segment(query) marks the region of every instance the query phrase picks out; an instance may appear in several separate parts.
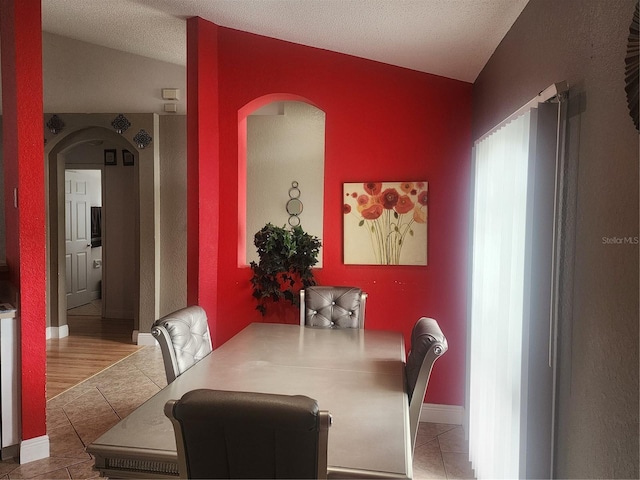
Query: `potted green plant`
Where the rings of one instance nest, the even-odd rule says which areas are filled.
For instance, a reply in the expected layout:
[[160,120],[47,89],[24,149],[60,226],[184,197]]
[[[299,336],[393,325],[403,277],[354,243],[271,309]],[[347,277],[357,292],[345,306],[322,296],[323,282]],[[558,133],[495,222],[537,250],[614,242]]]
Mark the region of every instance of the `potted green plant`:
[[259,257],[259,263],[251,262],[253,295],[258,301],[256,309],[265,315],[268,303],[283,300],[289,301],[294,307],[299,305],[299,290],[316,284],[313,273],[312,268],[317,262],[321,242],[318,237],[308,234],[299,225],[288,229],[284,227],[278,227],[269,223],[254,235],[254,241]]

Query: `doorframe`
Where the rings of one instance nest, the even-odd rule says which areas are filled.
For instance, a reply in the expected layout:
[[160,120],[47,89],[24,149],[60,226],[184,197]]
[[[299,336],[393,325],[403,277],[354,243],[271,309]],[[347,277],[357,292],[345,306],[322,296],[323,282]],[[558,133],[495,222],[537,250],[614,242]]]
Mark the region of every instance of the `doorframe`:
[[[49,320],[48,337],[62,338],[69,335],[68,329],[66,297],[66,279],[65,256],[66,252],[64,234],[64,187],[66,164],[63,154],[79,144],[95,140],[105,141],[133,152],[137,158],[137,151],[134,145],[122,136],[106,128],[94,126],[82,128],[63,136],[45,156],[48,164],[47,175],[48,192],[47,213],[49,221],[48,238],[49,247],[48,254],[49,273],[48,278]],[[135,195],[136,224],[135,244],[133,247],[137,253],[135,265],[136,286],[140,283],[140,236],[137,232],[139,228],[139,195]],[[139,319],[138,315],[140,302],[139,288],[136,288],[134,294],[134,330],[133,337],[139,326]],[[104,168],[101,176],[103,203],[104,207]],[[103,270],[105,267],[104,260],[108,246],[103,242]],[[86,164],[87,168],[95,169],[95,165]],[[83,165],[74,165],[74,168],[81,169]],[[104,290],[104,269],[103,271],[103,292]]]
[[[74,143],[98,138],[109,141],[118,147],[133,152],[138,176],[135,206],[137,215],[136,236],[135,288],[138,301],[134,317],[133,342],[139,345],[153,345],[156,341],[150,332],[153,323],[160,315],[160,176],[160,126],[159,115],[155,113],[124,113],[132,126],[121,133],[117,133],[113,127],[114,113],[57,113],[64,124],[61,131],[52,132],[45,124],[52,114],[44,113],[45,166],[47,203],[46,219],[42,220],[47,226],[47,332],[59,330],[59,303],[58,256],[53,252],[58,252],[58,226],[56,214],[58,206],[57,189],[57,153]],[[148,144],[139,146],[133,139],[142,131],[147,132],[153,140]]]
[[[104,193],[105,189],[105,173],[104,164],[91,163],[81,164],[66,164],[65,162],[64,175],[62,181],[63,187],[66,180],[66,170],[83,170],[100,171],[100,188],[101,206],[104,206],[105,202],[105,197]],[[106,236],[104,232],[106,222],[102,221],[102,252],[101,259],[102,263],[100,277],[101,277],[100,298],[104,298],[105,289],[104,286],[105,271],[107,263],[104,258],[107,256],[107,245]],[[104,317],[105,309],[105,303],[103,300],[101,308],[101,316]],[[59,248],[63,249],[66,256],[66,241],[64,245],[59,245]],[[63,207],[62,212],[63,217],[62,220],[66,222],[66,214]],[[65,305],[65,319],[68,309],[68,305]],[[65,292],[66,294],[66,267],[65,269]],[[70,149],[79,144],[75,143]]]

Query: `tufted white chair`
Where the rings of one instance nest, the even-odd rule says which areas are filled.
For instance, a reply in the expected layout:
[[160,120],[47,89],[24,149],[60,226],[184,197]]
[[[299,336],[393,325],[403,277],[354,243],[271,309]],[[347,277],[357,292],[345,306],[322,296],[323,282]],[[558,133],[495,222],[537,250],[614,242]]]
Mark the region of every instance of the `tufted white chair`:
[[341,286],[314,286],[300,291],[300,324],[315,327],[338,328],[364,328],[364,317],[367,294],[357,287]]
[[161,346],[167,382],[171,383],[178,376],[213,351],[205,310],[198,306],[190,306],[172,313],[154,322],[151,332]]
[[448,350],[448,342],[435,319],[422,317],[414,325],[411,336],[411,350],[408,356],[405,369],[409,404],[410,428],[412,446],[414,450],[421,410],[432,368],[436,360]]

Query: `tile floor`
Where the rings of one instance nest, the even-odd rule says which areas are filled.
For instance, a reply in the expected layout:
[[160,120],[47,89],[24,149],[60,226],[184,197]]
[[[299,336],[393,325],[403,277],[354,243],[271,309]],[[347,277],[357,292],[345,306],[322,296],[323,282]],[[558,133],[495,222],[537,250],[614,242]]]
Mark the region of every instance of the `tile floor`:
[[[17,479],[85,479],[99,477],[98,472],[93,471],[93,458],[83,450],[87,445],[166,385],[160,347],[145,347],[109,368],[51,399],[47,403],[47,432],[50,438],[51,454],[49,458],[21,465],[12,460],[0,462],[0,480]],[[473,478],[467,456],[467,449],[462,428],[458,426],[432,423],[422,423],[419,430],[414,462],[414,476],[415,480],[436,479]]]

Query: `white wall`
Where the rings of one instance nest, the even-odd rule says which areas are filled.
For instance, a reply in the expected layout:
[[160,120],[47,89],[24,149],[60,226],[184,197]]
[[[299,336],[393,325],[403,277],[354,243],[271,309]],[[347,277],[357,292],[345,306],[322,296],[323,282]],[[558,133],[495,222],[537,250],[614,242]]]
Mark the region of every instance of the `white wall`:
[[[186,70],[184,66],[164,62],[48,33],[43,31],[43,91],[44,111],[54,113],[100,113],[105,112],[154,113],[163,114],[164,103],[177,103],[177,113],[185,114],[186,110]],[[179,88],[181,96],[179,101],[164,101],[161,96],[161,88]]]
[[[284,102],[283,115],[250,115],[247,120],[247,229],[246,233],[247,263],[259,260],[253,241],[256,233],[269,222],[277,226],[289,225],[286,207],[292,182],[297,180],[301,194],[299,198],[303,204],[303,212],[299,217],[301,226],[306,232],[322,239],[323,226],[324,160],[325,134],[325,114],[317,108],[302,102]],[[321,256],[317,266],[321,266]]]

